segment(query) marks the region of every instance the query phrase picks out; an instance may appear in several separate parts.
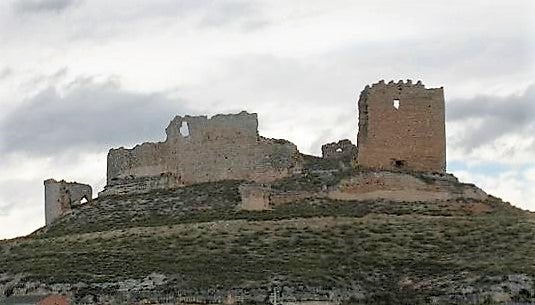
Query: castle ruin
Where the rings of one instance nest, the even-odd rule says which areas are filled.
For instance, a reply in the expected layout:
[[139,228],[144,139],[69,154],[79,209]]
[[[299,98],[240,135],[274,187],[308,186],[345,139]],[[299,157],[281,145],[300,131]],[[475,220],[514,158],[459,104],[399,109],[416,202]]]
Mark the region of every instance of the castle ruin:
[[[359,115],[359,128],[356,147],[348,139],[322,145],[322,160],[333,160],[346,170],[353,164],[360,174],[354,174],[353,178],[316,194],[279,192],[271,189],[269,185],[273,181],[302,173],[304,175],[311,173],[310,169],[304,170],[304,157],[293,143],[283,140],[265,138],[259,135],[257,115],[245,112],[235,114],[208,116],[176,116],[165,130],[167,137],[164,142],[143,143],[131,149],[121,148],[110,150],[107,157],[107,186],[98,196],[144,193],[159,189],[169,189],[199,183],[226,180],[243,180],[248,182],[240,188],[244,210],[264,210],[273,206],[311,197],[359,200],[373,198],[413,200],[455,198],[473,191],[471,187],[456,194],[451,186],[455,184],[456,178],[446,175],[445,106],[443,88],[426,89],[420,81],[414,84],[409,80],[387,83],[383,81],[364,88],[358,101]],[[84,198],[91,201],[91,189],[88,185],[51,180],[45,181],[46,224],[50,224],[54,219],[68,212]],[[419,172],[431,175],[424,178],[409,178]],[[431,188],[423,181],[436,181]],[[483,196],[477,189],[474,196]],[[322,175],[330,172],[319,169]]]
[[446,167],[445,118],[445,105],[443,88],[426,89],[419,80],[415,85],[410,80],[406,82],[400,81],[396,83],[391,81],[387,84],[383,81],[366,87],[361,93],[358,103],[359,113],[359,127],[357,143],[358,148],[357,161],[358,165],[370,168],[396,170],[404,170],[445,173]]
[[61,216],[71,211],[72,208],[82,204],[82,201],[92,201],[92,189],[90,185],[73,182],[66,182],[65,180],[57,181],[53,179],[48,179],[44,181],[45,193],[45,223],[48,225]]
[[244,180],[260,182],[268,182],[297,173],[301,168],[301,156],[296,146],[285,140],[269,139],[259,136],[257,114],[242,112],[237,114],[217,115],[210,118],[203,116],[176,116],[166,129],[167,138],[165,142],[153,143],[144,143],[131,149],[111,149],[108,154],[107,171],[107,185],[105,191],[98,195],[105,195],[136,191],[141,192],[156,188],[166,188],[205,182],[225,180]]

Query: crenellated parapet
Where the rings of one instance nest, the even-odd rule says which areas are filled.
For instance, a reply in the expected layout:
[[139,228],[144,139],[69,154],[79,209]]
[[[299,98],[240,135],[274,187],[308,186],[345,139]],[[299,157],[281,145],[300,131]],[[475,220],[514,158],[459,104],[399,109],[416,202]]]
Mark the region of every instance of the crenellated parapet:
[[366,85],[365,90],[370,88],[374,89],[383,88],[397,88],[399,89],[400,87],[405,88],[425,88],[425,86],[420,79],[414,83],[411,79],[407,79],[406,81],[402,80],[397,81],[391,80],[387,83],[386,84],[385,80],[381,80],[378,82],[371,85]]

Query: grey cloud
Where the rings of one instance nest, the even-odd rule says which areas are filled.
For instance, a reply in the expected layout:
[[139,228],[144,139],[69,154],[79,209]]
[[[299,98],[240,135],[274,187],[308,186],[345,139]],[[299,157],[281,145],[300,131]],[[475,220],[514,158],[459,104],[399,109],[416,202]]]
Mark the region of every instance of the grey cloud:
[[0,215],[9,215],[14,209],[21,208],[26,208],[30,207],[36,203],[32,200],[25,200],[19,195],[24,194],[29,195],[28,190],[32,190],[30,195],[38,196],[40,197],[42,195],[41,190],[36,190],[35,185],[42,185],[42,181],[36,180],[10,180],[0,182]]
[[14,3],[14,7],[15,11],[23,13],[51,12],[60,12],[68,8],[73,6],[81,0],[19,0]]
[[242,27],[245,29],[258,29],[269,23],[263,18],[257,6],[254,6],[251,2],[239,1],[232,1],[222,2],[211,2],[208,9],[205,8],[204,15],[200,23],[201,26],[217,27],[238,22],[243,22]]
[[[452,139],[455,145],[468,151],[489,143],[502,136],[511,135],[523,135],[535,139],[533,132],[535,128],[535,85],[531,85],[522,95],[516,95],[505,97],[482,96],[477,96],[471,99],[460,99],[449,102],[447,106],[447,118],[448,122],[459,122],[465,126],[465,135],[462,137],[456,137]],[[483,121],[475,127],[471,124],[475,121]]]
[[[127,3],[127,7],[120,2],[114,3],[115,10],[103,10],[99,9],[100,4],[96,2],[86,1],[84,6],[99,12],[98,23],[86,21],[93,19],[91,15],[74,23],[68,34],[69,40],[96,40],[100,43],[116,39],[128,34],[138,27],[144,32],[150,30],[158,33],[173,28],[177,23],[188,23],[200,30],[226,29],[247,32],[259,29],[271,24],[257,2],[238,0],[155,0],[148,2],[136,2],[136,6]],[[157,21],[158,27],[152,27],[152,23],[147,26],[147,20]]]
[[35,155],[50,155],[75,150],[87,149],[101,151],[113,147],[133,144],[149,140],[160,140],[164,138],[164,129],[175,114],[192,113],[183,101],[168,98],[164,93],[154,93],[150,94],[130,92],[122,89],[112,82],[96,83],[90,79],[79,79],[71,84],[66,93],[62,94],[53,86],[47,88],[23,103],[13,111],[0,123],[0,138],[4,140],[0,145],[0,152],[25,152]]
[[0,69],[0,80],[4,79],[8,77],[13,73],[11,69],[8,67],[4,67],[6,68]]
[[[447,93],[454,91],[461,81],[457,74],[454,78],[451,70],[447,75],[436,74],[448,65],[462,66],[462,61],[448,60],[442,62],[438,59],[423,71],[415,64],[419,54],[428,54],[423,45],[418,54],[396,55],[393,48],[380,48],[376,44],[372,49],[386,49],[382,55],[364,55],[358,52],[358,47],[345,48],[316,56],[307,56],[297,59],[269,56],[258,56],[250,55],[225,61],[218,69],[226,76],[210,80],[211,90],[202,94],[199,98],[213,100],[230,96],[239,96],[242,106],[245,102],[248,108],[264,110],[267,114],[271,112],[268,108],[282,110],[289,103],[300,110],[299,117],[283,118],[281,112],[276,116],[279,122],[292,122],[298,120],[302,123],[301,128],[308,126],[341,126],[340,122],[344,122],[344,127],[330,133],[317,128],[314,133],[320,140],[312,144],[312,149],[327,140],[333,140],[341,136],[353,138],[356,134],[357,116],[356,101],[360,91],[366,85],[377,81],[382,78],[389,80],[394,75],[403,75],[414,80],[422,79],[428,87],[444,86]],[[458,123],[466,127],[466,133],[453,136],[448,143],[453,147],[463,148],[468,151],[489,143],[504,135],[521,135],[534,136],[529,128],[535,128],[535,84],[522,95],[505,97],[481,96],[472,99],[448,101],[448,121]],[[330,118],[324,125],[317,122],[326,115],[318,109],[327,110],[328,115],[352,114],[341,120]],[[462,79],[474,79],[482,72],[477,66],[465,69],[466,74]],[[508,69],[515,69],[521,66],[522,60],[508,62]],[[219,105],[235,105],[239,99],[229,99]],[[471,121],[477,119],[484,120],[481,126],[470,126]],[[313,118],[317,121],[308,125],[302,121],[307,117]],[[387,67],[375,64],[378,62],[392,63]],[[493,62],[493,57],[485,57],[488,63]],[[502,65],[507,58],[497,64]],[[346,135],[342,135],[345,129]]]

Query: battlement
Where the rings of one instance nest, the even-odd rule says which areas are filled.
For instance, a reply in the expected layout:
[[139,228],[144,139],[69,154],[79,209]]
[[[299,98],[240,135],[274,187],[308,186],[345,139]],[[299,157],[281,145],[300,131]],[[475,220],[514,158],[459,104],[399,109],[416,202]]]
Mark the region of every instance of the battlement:
[[425,85],[419,80],[415,83],[410,79],[405,80],[407,81],[401,80],[397,81],[391,80],[387,83],[383,80],[381,80],[378,82],[371,85],[367,85],[364,90],[372,89],[387,88],[421,88],[425,89]]

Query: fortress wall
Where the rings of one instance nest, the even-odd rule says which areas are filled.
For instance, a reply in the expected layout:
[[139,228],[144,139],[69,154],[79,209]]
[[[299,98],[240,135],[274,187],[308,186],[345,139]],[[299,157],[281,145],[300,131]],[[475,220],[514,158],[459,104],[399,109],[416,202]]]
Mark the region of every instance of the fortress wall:
[[445,119],[445,108],[443,88],[427,89],[419,82],[413,85],[411,81],[386,84],[382,81],[371,86],[367,86],[361,93],[358,104],[359,110],[358,153],[357,161],[360,166],[381,169],[400,169],[433,172],[445,172],[446,166]]
[[178,178],[171,174],[163,174],[159,176],[152,176],[133,178],[119,179],[112,185],[107,185],[103,191],[98,194],[99,196],[118,195],[126,195],[147,193],[153,191],[177,188],[183,186],[182,182],[177,179]]
[[[134,179],[142,177],[158,177],[164,175],[172,175],[177,179],[178,184],[187,185],[197,183],[224,180],[272,181],[292,174],[301,170],[301,157],[295,145],[285,140],[276,140],[263,138],[258,135],[258,126],[257,115],[243,112],[237,114],[217,115],[209,119],[205,116],[197,116],[175,117],[166,129],[167,138],[165,142],[155,143],[145,143],[130,149],[121,148],[110,150],[108,155],[107,184],[111,186],[121,183],[126,179]],[[187,133],[183,130],[187,125]]]

